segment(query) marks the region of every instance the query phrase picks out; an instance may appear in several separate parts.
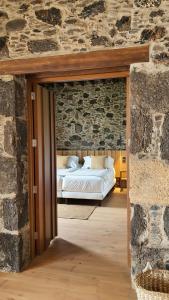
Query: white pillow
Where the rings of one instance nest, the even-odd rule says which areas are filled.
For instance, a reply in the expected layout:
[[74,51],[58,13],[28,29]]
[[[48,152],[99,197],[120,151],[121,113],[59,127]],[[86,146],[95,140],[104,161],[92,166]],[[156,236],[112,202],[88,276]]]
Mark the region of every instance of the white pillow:
[[77,156],[69,156],[68,159],[67,167],[70,168],[78,168],[79,166],[79,157]]
[[86,169],[90,169],[91,167],[91,157],[90,156],[86,156],[82,159],[84,159],[84,163],[82,168]]
[[108,156],[107,158],[106,156],[105,163],[105,168],[109,169],[113,169],[114,167],[114,159],[112,157]]
[[[113,169],[114,167],[114,159],[111,157],[109,156],[105,158],[105,168],[109,169]],[[82,168],[87,169],[91,169],[91,156],[87,156],[85,157],[84,158],[84,164]]]

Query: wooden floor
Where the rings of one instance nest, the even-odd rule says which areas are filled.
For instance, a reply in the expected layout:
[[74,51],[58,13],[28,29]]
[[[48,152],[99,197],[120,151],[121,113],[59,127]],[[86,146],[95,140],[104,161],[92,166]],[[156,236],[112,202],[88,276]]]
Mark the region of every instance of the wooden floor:
[[59,219],[59,238],[56,239],[46,253],[36,259],[28,270],[20,274],[0,274],[0,299],[7,300],[76,300],[136,300],[134,291],[130,288],[130,277],[129,270],[127,266],[127,257],[126,222],[126,218],[125,199],[118,202],[120,195],[118,193],[113,195],[114,199],[114,207],[97,207],[89,220],[77,220]]

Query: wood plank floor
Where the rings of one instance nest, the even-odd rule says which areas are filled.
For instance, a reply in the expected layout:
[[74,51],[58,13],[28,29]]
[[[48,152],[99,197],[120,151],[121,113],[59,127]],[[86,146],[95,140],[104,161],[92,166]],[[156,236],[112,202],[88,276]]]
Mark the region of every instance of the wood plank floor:
[[29,269],[19,274],[0,274],[0,299],[7,300],[75,300],[136,300],[135,292],[130,288],[130,276],[127,262],[126,215],[126,209],[122,207],[122,200],[118,208],[118,201],[114,193],[114,207],[97,207],[89,220],[77,220],[59,219],[59,238],[56,239],[48,250],[40,257],[36,258]]

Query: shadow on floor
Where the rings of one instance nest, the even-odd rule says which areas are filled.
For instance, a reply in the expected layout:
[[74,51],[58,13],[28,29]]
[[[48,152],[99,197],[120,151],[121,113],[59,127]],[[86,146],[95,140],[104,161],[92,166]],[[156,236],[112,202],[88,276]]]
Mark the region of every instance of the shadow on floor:
[[[107,270],[106,272],[111,272],[111,270],[115,271],[116,269],[122,272],[129,272],[126,262],[126,266],[124,266],[124,261],[122,264],[104,255],[93,252],[81,247],[78,245],[69,242],[61,238],[55,238],[51,243],[50,247],[40,256],[36,257],[31,264],[28,269],[31,270],[39,268],[53,264],[57,265],[65,265],[65,269],[67,267],[69,272],[69,266],[72,265],[71,268],[73,267],[74,269],[78,266],[79,269],[82,264],[91,266],[93,265],[98,267],[96,268],[103,268]],[[112,246],[112,252],[113,250],[113,244]]]

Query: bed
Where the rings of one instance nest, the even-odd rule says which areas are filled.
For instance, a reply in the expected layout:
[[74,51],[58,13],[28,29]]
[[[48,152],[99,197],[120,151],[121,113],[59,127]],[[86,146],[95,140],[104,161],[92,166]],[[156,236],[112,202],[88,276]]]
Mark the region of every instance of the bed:
[[86,199],[95,200],[103,200],[108,193],[114,186],[116,182],[114,169],[101,169],[97,170],[89,169],[84,169],[82,168],[77,170],[72,173],[67,174],[63,179],[62,186],[62,197],[65,198]]
[[116,182],[114,166],[114,159],[109,156],[87,156],[83,157],[83,165],[79,165],[79,157],[75,156],[57,156],[58,166],[63,166],[63,168],[57,168],[57,198],[75,199],[103,200],[110,190],[114,187]]

